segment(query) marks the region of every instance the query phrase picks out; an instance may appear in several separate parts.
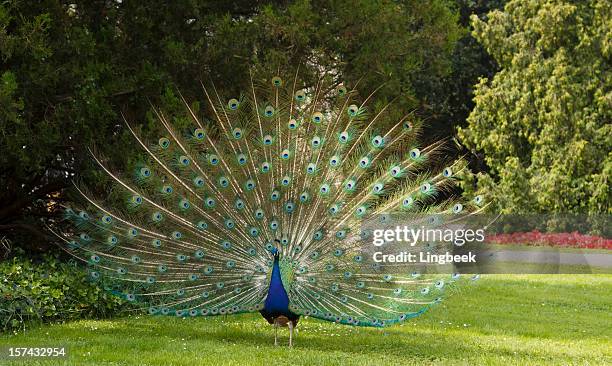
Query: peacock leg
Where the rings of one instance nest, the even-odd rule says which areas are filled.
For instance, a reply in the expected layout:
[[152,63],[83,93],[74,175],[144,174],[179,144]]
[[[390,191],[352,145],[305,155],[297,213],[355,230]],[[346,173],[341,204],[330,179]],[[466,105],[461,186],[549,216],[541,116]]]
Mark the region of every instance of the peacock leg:
[[289,321],[288,324],[290,336],[289,339],[289,347],[292,347],[292,340],[294,326],[293,328],[293,322],[291,321]]
[[278,323],[275,319],[274,323],[275,335],[275,340],[274,345],[277,346],[278,344],[277,337],[278,327]]

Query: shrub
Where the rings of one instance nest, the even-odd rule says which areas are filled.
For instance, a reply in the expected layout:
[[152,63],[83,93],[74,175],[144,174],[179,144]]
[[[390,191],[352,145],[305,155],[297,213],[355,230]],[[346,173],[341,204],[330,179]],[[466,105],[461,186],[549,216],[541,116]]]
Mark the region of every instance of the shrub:
[[106,317],[117,313],[127,307],[124,301],[108,293],[87,279],[85,272],[76,267],[76,263],[62,262],[57,257],[47,256],[38,262],[18,257],[0,263],[0,330],[17,332],[24,329],[34,323],[69,320],[90,317]]

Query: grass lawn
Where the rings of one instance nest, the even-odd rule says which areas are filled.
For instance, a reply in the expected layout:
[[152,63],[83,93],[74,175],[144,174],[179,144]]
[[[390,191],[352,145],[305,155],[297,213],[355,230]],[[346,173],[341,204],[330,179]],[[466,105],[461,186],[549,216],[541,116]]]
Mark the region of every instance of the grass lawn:
[[293,350],[285,347],[288,337],[286,328],[279,331],[281,346],[273,347],[273,329],[258,315],[187,319],[139,316],[102,321],[87,320],[36,328],[24,334],[0,336],[0,346],[67,345],[71,356],[66,360],[48,362],[31,360],[16,362],[0,361],[10,365],[274,365],[282,364],[301,365],[334,364],[350,365],[495,364],[511,365],[576,364],[595,365],[612,364],[612,275],[489,275],[476,282],[467,284],[461,291],[424,315],[400,326],[385,329],[353,328],[311,319],[302,319]]

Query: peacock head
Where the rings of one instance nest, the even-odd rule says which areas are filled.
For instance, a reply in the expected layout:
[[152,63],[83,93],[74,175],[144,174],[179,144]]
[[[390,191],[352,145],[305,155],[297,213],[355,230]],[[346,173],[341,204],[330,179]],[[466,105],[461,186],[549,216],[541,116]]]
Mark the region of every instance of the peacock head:
[[[271,246],[269,249],[269,250],[274,257],[277,258],[278,258],[280,254],[279,251],[276,246]],[[280,245],[280,240],[276,239],[275,238],[275,242],[279,243]]]

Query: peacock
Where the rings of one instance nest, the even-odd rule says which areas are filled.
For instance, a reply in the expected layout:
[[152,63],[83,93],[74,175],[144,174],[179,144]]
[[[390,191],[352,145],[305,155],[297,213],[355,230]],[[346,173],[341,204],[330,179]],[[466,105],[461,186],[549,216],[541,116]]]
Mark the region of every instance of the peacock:
[[152,315],[187,317],[226,315],[257,311],[275,328],[275,346],[278,327],[288,326],[290,347],[300,315],[348,325],[378,327],[395,324],[419,315],[442,299],[442,294],[470,275],[424,273],[373,261],[369,253],[367,219],[384,220],[388,215],[407,213],[464,217],[483,208],[483,197],[465,198],[454,191],[459,174],[468,170],[465,160],[447,158],[447,140],[419,145],[423,124],[413,111],[403,114],[389,102],[374,102],[379,88],[361,98],[356,84],[349,88],[333,74],[322,73],[309,84],[297,72],[281,77],[276,73],[249,76],[244,93],[227,96],[212,83],[202,83],[201,103],[190,103],[180,92],[176,94],[185,111],[178,117],[151,106],[160,134],[149,139],[124,118],[140,156],[126,163],[121,172],[114,170],[102,156],[91,148],[92,158],[110,182],[107,195],[92,195],[83,184],[74,183],[80,198],[64,208],[64,217],[70,224],[58,234],[66,250],[84,263],[89,277],[108,290]]

